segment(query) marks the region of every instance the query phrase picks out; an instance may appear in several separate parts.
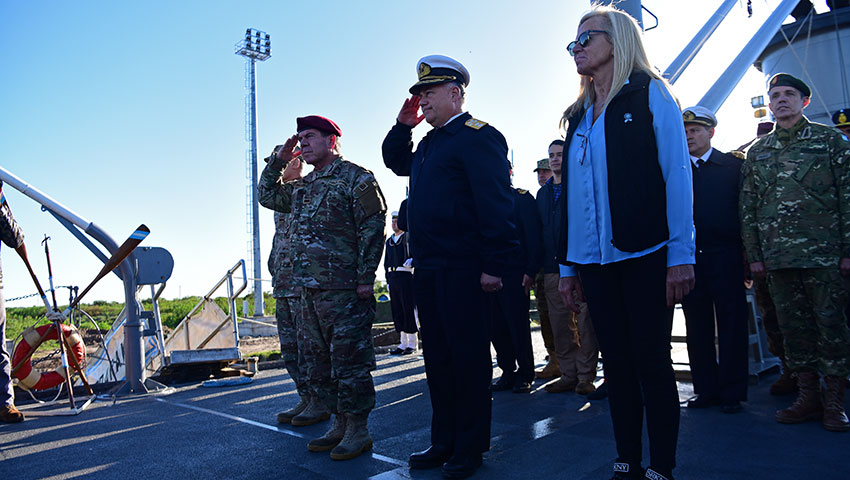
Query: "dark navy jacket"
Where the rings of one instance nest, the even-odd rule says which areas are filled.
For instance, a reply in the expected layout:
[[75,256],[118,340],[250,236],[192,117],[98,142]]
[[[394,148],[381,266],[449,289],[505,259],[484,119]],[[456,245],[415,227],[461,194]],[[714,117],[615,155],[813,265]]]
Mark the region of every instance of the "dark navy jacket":
[[407,218],[410,247],[416,268],[435,269],[474,269],[499,277],[510,267],[516,265],[521,254],[517,232],[513,221],[514,203],[510,183],[506,141],[498,130],[464,113],[441,128],[433,129],[421,140],[414,153],[411,127],[397,122],[383,141],[382,150],[385,165],[399,176],[410,176]]
[[[536,200],[536,204],[541,222],[542,228],[543,247],[542,266],[545,273],[559,273],[557,254],[559,243],[561,227],[562,210],[566,205],[565,198],[561,198],[556,202],[554,199],[554,194],[553,179],[551,177],[538,191]],[[562,189],[561,196],[565,197],[566,191]]]
[[541,268],[543,251],[542,247],[541,224],[534,197],[527,190],[515,189],[515,216],[514,220],[517,227],[522,253],[523,273],[534,278]]
[[742,159],[713,150],[707,162],[700,168],[693,167],[694,213],[694,220],[696,231],[696,246],[698,251],[715,251],[725,249],[741,249],[742,245],[738,206]]

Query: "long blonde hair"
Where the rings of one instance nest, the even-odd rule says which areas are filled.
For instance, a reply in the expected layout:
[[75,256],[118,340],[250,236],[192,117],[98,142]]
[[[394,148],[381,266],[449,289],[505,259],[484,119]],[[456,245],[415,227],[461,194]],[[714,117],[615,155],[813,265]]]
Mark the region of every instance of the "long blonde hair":
[[[650,63],[643,45],[641,30],[635,19],[626,13],[614,7],[597,4],[593,4],[590,11],[581,18],[579,25],[592,18],[598,17],[602,20],[603,28],[607,33],[608,40],[613,48],[613,73],[612,84],[602,110],[604,110],[620,90],[634,71],[642,71],[665,84],[670,89],[667,83]],[[582,111],[586,105],[592,104],[596,99],[596,95],[591,76],[581,75],[579,94],[575,102],[566,109],[560,123],[561,128],[566,129],[567,122],[570,117]]]

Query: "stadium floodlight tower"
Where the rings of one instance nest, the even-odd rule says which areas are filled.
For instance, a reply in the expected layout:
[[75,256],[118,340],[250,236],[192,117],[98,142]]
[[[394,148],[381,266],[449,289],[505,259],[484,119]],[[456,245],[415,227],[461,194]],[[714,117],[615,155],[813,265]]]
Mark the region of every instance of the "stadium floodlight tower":
[[252,240],[249,252],[253,267],[254,293],[254,317],[263,316],[264,310],[261,277],[262,273],[260,249],[259,216],[257,184],[258,184],[256,86],[256,62],[268,59],[271,55],[271,46],[269,34],[252,28],[247,28],[244,39],[237,43],[235,53],[246,58],[246,82],[248,87],[246,133],[251,146],[248,155],[249,180],[247,214]]

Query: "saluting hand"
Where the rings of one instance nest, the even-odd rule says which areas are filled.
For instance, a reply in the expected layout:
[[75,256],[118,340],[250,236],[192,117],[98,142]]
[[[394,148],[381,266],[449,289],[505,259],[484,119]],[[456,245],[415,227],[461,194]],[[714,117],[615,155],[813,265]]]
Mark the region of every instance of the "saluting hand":
[[419,107],[420,97],[416,95],[412,95],[410,99],[405,100],[398,116],[397,120],[401,123],[408,126],[413,127],[417,126],[425,117],[419,114]]
[[687,264],[668,267],[666,281],[666,298],[668,308],[673,308],[676,304],[681,302],[682,298],[690,292],[695,287],[695,278],[693,265]]
[[293,158],[293,154],[298,142],[297,134],[287,139],[284,144],[275,147],[275,154],[270,157],[269,166],[274,169],[279,170],[287,166]]

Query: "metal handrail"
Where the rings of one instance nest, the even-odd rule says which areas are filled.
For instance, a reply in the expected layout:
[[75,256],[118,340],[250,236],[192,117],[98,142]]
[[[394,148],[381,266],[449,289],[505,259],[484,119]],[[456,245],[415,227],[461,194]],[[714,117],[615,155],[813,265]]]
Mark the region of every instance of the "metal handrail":
[[[191,347],[188,336],[189,329],[186,326],[188,319],[198,311],[207,301],[211,300],[213,295],[223,284],[227,283],[228,297],[228,303],[230,306],[230,312],[221,324],[206,338],[195,348],[201,348],[229,321],[233,321],[234,327],[235,344],[238,349],[239,344],[238,327],[236,320],[236,305],[235,300],[247,286],[245,261],[241,258],[210,290],[184,317],[175,329],[172,331],[171,336],[176,336],[181,329],[185,329],[187,337],[186,347]],[[241,268],[242,272],[242,285],[234,291],[233,286],[233,274]]]

